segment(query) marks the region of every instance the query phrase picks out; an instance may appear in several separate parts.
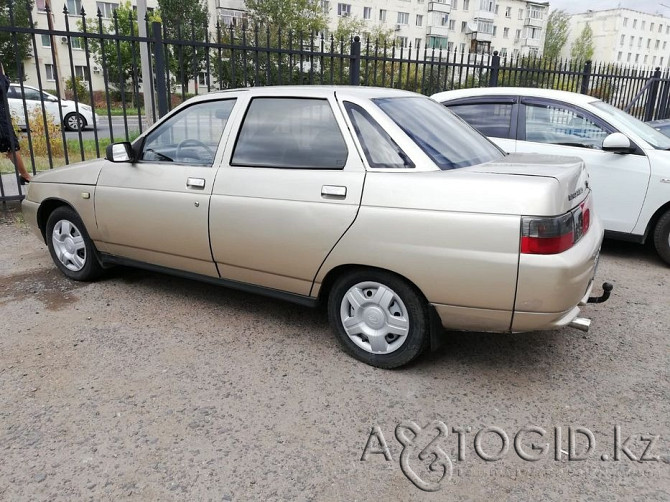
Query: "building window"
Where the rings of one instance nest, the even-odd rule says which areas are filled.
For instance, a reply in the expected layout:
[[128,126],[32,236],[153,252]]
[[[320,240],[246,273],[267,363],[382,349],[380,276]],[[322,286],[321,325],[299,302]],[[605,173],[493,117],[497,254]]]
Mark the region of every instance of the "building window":
[[465,21],[464,20],[461,24],[461,32],[465,32],[467,28],[467,22]]
[[458,2],[457,0],[453,0],[452,2],[451,9],[454,10],[458,10]]
[[626,17],[624,17],[623,22],[623,27],[627,27],[628,23],[628,18]]
[[338,8],[337,15],[341,17],[346,17],[350,16],[351,10],[351,4],[339,3],[338,4]]
[[667,41],[665,41],[664,40],[662,49],[665,50],[667,46]]
[[399,47],[406,48],[408,47],[408,37],[400,36],[395,38],[398,42]]
[[466,45],[465,43],[461,43],[460,46],[460,51],[461,53],[465,53],[466,49]]
[[479,33],[492,34],[494,33],[494,27],[492,22],[491,21],[483,20],[479,19],[481,20],[478,20],[478,27],[477,29]]
[[409,13],[405,12],[398,12],[397,19],[397,24],[408,25],[409,23]]
[[539,8],[535,6],[531,6],[529,9],[529,17],[532,19],[536,19],[540,20],[543,19],[543,9]]
[[420,38],[415,38],[414,47],[417,51],[418,50],[421,48],[421,43],[422,39]]
[[650,24],[650,31],[653,31],[655,26],[655,24],[656,23],[652,22]]
[[[448,29],[452,31],[456,30],[455,29],[455,20],[449,20],[448,23]],[[445,15],[443,18],[443,26],[444,24],[444,20],[448,18]]]
[[623,46],[625,43],[625,35],[621,35],[620,45]]
[[506,58],[507,56],[507,48],[501,48],[500,50],[500,54],[499,54],[502,58]]
[[641,30],[644,30],[645,29],[646,21],[642,20],[644,21],[641,21]]
[[631,53],[628,53],[627,56],[627,63],[630,63],[631,59]]
[[503,31],[503,38],[509,38],[509,28],[505,27]]
[[649,49],[651,44],[651,39],[648,39],[647,42],[647,46],[646,44],[647,49]]
[[659,66],[663,66],[663,63],[664,57],[661,57],[660,59]]
[[519,20],[523,20],[524,18],[524,11],[523,9],[519,9],[518,12],[518,18]]
[[330,2],[327,0],[321,0],[321,3],[322,11],[327,14],[330,10]]
[[79,16],[82,8],[81,1],[82,0],[67,0],[66,7],[67,5],[68,14],[72,16]]
[[198,76],[198,84],[201,86],[206,86],[207,84],[207,77],[208,73],[205,71],[200,71],[199,75]]
[[469,9],[469,0],[463,0],[463,10],[468,11]]
[[386,22],[387,10],[383,9],[380,9],[379,20],[379,21]]
[[45,64],[45,68],[46,78],[49,81],[55,81],[55,74],[54,65],[52,64]]
[[493,25],[493,30],[492,35],[495,37],[497,33],[497,26],[495,25]]
[[643,39],[642,37],[639,37],[638,42],[638,48],[641,48],[642,47],[642,43]]
[[633,22],[633,26],[632,26],[634,30],[637,26],[637,19],[634,19]]
[[42,12],[46,11],[46,4],[45,0],[36,0],[35,4],[37,8],[38,12]]
[[423,15],[416,15],[416,26],[422,26],[423,24]]
[[78,50],[82,50],[83,48],[83,42],[81,38],[77,37],[71,37],[69,41],[72,48]]
[[646,66],[648,59],[648,55],[644,55],[643,65],[644,63]]
[[511,18],[511,12],[512,8],[510,7],[506,7],[505,13],[505,17],[507,18]]
[[639,61],[639,54],[636,54],[635,59],[635,60],[636,65]]
[[483,10],[489,12],[494,12],[494,11],[496,7],[493,0],[480,0],[480,10]]
[[669,25],[667,26],[666,27],[666,35],[670,35],[670,25]]
[[41,37],[41,43],[42,47],[47,47],[45,48],[51,47],[51,39],[50,35],[46,35],[42,34]]
[[617,61],[619,61],[620,62],[622,58],[622,52],[618,52]]
[[86,66],[75,66],[75,77],[81,79],[85,81],[89,81],[90,77],[88,69]]
[[652,61],[652,66],[656,64],[656,56],[653,56]]
[[372,11],[371,7],[364,7],[364,11],[363,18],[367,20],[371,19],[371,11]]
[[118,5],[114,3],[104,2],[96,2],[96,7],[100,12],[103,18],[112,18],[114,10],[118,8]]
[[515,40],[519,40],[521,36],[521,29],[517,29],[515,35]]
[[661,24],[659,24],[658,29],[658,33],[662,33],[663,29],[663,25]]
[[634,36],[630,36],[630,40],[629,47],[633,47],[634,43],[635,36],[634,38]]
[[[217,13],[220,20],[223,25],[230,27],[241,26],[246,18],[246,12],[237,10],[229,9],[223,9],[219,8]],[[329,7],[327,1],[322,1],[321,4],[322,9],[327,9],[323,12],[328,12]]]

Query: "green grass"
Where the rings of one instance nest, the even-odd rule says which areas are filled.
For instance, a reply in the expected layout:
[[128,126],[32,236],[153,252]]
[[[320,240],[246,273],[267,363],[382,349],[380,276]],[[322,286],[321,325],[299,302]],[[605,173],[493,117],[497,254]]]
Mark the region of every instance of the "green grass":
[[[109,110],[109,114],[106,107],[98,107],[95,112],[103,119],[108,116],[124,116],[124,109],[121,107],[111,107]],[[137,109],[129,106],[125,110],[125,116],[137,116]],[[144,108],[141,108],[140,111],[142,116],[144,116]]]
[[[67,147],[69,165],[70,164],[82,161],[82,147],[85,161],[98,158],[96,151],[96,144],[94,139],[83,139],[81,145],[78,139],[70,139],[66,141]],[[37,172],[48,170],[52,167],[47,156],[36,156],[34,160],[35,162],[35,168]],[[9,174],[14,173],[14,164],[3,155],[0,159],[0,174]],[[106,148],[111,142],[107,136],[106,138],[99,138],[99,156],[104,157]],[[53,157],[52,164],[54,168],[66,165],[65,155]],[[21,150],[26,168],[32,172],[32,166],[27,148]],[[139,136],[139,131],[129,131],[130,142]]]

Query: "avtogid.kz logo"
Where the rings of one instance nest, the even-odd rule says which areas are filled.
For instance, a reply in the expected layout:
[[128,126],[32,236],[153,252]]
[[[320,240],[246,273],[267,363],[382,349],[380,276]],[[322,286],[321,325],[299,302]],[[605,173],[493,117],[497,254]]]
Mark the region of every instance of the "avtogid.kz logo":
[[[596,436],[586,427],[554,427],[551,433],[538,426],[526,426],[518,430],[512,439],[502,428],[493,426],[483,428],[475,432],[471,427],[453,427],[451,437],[455,437],[455,461],[462,462],[466,460],[466,445],[472,440],[475,456],[487,462],[502,461],[512,449],[519,458],[528,462],[536,462],[550,457],[553,449],[553,460],[582,461],[593,457],[604,462],[626,460],[637,462],[659,462],[660,456],[655,453],[660,435],[632,435],[624,438],[618,424],[614,429],[613,448],[598,457],[596,453]],[[419,489],[430,492],[438,491],[452,477],[454,465],[447,452],[450,428],[442,421],[433,421],[423,427],[412,421],[404,421],[395,427],[395,436],[402,448],[399,459],[400,468],[406,477]],[[360,461],[367,461],[371,455],[382,455],[386,461],[393,461],[392,454],[380,427],[376,425],[371,428]]]

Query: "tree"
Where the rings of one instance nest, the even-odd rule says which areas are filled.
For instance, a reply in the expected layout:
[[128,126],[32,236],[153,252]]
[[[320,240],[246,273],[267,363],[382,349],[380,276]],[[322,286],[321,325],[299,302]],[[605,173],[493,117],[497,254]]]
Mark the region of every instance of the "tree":
[[[7,32],[0,32],[0,56],[6,73],[10,78],[15,80],[18,76],[17,67],[17,59],[21,64],[32,55],[32,44],[30,35],[26,34],[14,34]],[[33,0],[21,0],[17,2],[13,0],[0,0],[0,26],[12,26],[26,28],[30,27],[30,20],[29,13],[33,7]],[[13,23],[10,22],[10,16],[9,9],[11,3],[13,18]],[[18,50],[15,50],[15,41]]]
[[324,31],[328,24],[328,13],[324,12],[320,0],[246,0],[246,5],[250,19],[256,23],[267,26],[280,27],[284,32],[293,31],[297,33],[309,34]]
[[565,10],[553,10],[550,14],[547,21],[546,34],[545,42],[543,52],[543,56],[550,59],[556,59],[560,54],[567,41],[569,30],[569,16]]
[[590,60],[593,56],[594,51],[593,42],[593,32],[589,24],[587,22],[584,28],[573,44],[571,50],[571,58],[578,60]]
[[[119,41],[117,53],[117,43],[112,40],[105,40],[102,44],[100,39],[89,38],[88,42],[90,51],[96,64],[105,69],[110,85],[127,90],[129,84],[135,85],[139,76],[139,46],[128,41]],[[124,3],[120,3],[113,13],[115,17],[107,23],[102,22],[102,34],[115,34],[118,26],[118,35],[131,36],[131,23],[133,35],[138,36],[137,17],[129,0]],[[99,18],[86,20],[86,31],[90,33],[100,33]],[[83,31],[83,21],[78,21],[78,30]],[[136,71],[132,70],[134,65]]]
[[206,41],[208,37],[209,12],[207,0],[158,0],[161,20],[164,26],[166,40],[183,41],[185,45],[177,44],[170,44],[170,56],[169,61],[171,74],[181,86],[184,93],[188,92],[188,85],[189,81],[196,78],[205,67],[206,55],[206,49],[187,44],[192,40],[199,42]]

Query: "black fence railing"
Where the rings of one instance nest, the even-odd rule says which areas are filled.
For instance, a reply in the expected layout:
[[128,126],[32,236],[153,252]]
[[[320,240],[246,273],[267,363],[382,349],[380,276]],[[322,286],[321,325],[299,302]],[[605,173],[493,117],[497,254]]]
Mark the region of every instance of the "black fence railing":
[[[498,54],[470,54],[450,52],[440,48],[403,46],[389,39],[335,38],[331,36],[286,32],[279,27],[243,26],[196,26],[192,23],[170,27],[145,17],[141,31],[132,9],[116,10],[106,17],[99,11],[90,19],[85,12],[50,12],[48,1],[37,24],[30,9],[24,23],[14,17],[15,2],[7,3],[10,24],[0,26],[0,49],[5,58],[4,68],[14,81],[7,98],[20,139],[21,150],[32,172],[99,157],[109,143],[122,140],[131,141],[154,121],[194,94],[240,87],[278,85],[358,85],[400,88],[430,95],[439,91],[472,87],[503,86],[553,88],[596,96],[644,120],[670,117],[670,75],[667,70],[534,57],[504,57]],[[0,201],[23,197],[12,162],[0,157]],[[150,54],[148,67],[142,68],[140,54],[143,48]],[[142,73],[150,89],[143,93]],[[61,16],[63,29],[52,28]]]

